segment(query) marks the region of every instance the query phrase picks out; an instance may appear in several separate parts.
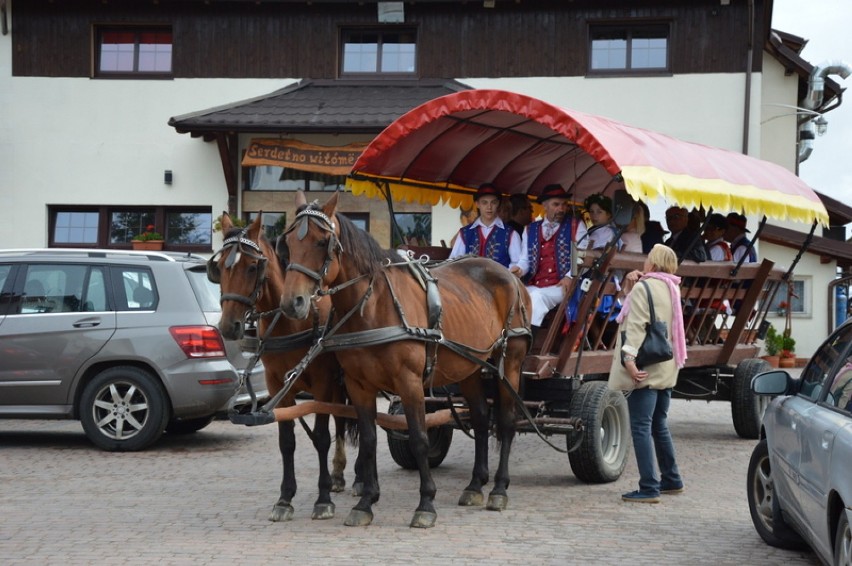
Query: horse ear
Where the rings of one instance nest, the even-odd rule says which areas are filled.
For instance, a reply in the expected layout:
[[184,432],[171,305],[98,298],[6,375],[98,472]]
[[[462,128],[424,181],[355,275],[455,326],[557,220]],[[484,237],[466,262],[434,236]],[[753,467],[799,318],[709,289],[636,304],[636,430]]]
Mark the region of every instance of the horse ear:
[[262,210],[257,212],[257,214],[254,220],[251,224],[248,229],[249,236],[253,239],[257,240],[262,228]]
[[301,206],[307,206],[307,202],[305,194],[303,190],[297,190],[295,196],[295,204],[298,209]]
[[222,234],[226,233],[229,229],[233,228],[233,223],[231,218],[227,211],[223,211],[221,218],[221,222]]
[[326,216],[330,218],[335,215],[338,203],[339,191],[336,191],[332,196],[325,204],[322,209],[322,211]]

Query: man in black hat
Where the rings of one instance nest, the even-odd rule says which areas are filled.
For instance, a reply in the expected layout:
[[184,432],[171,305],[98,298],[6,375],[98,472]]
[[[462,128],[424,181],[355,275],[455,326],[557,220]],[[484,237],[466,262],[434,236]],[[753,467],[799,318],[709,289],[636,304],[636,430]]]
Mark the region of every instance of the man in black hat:
[[475,204],[479,212],[479,217],[473,222],[459,230],[449,257],[452,258],[468,254],[472,254],[492,259],[508,268],[517,275],[521,275],[518,265],[521,254],[521,237],[513,230],[506,227],[498,215],[502,195],[492,184],[483,184],[475,194]]
[[733,261],[738,262],[747,252],[748,256],[744,263],[754,263],[757,261],[756,252],[750,241],[745,235],[749,231],[747,227],[747,220],[744,215],[731,212],[727,217],[728,227],[725,234],[725,240],[729,241]]
[[522,275],[526,275],[527,289],[532,300],[531,322],[533,326],[540,326],[547,312],[562,302],[570,286],[572,261],[571,242],[581,242],[581,246],[587,244],[586,227],[582,221],[568,214],[569,195],[560,184],[552,184],[545,187],[537,199],[544,209],[544,219],[532,222],[527,227],[523,237],[521,260],[519,264]]

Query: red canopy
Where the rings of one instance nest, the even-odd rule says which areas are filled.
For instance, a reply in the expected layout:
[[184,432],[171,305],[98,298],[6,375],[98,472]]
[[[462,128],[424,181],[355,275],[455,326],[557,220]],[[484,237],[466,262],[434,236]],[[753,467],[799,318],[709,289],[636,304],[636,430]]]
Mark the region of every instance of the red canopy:
[[711,207],[718,212],[732,211],[827,224],[827,211],[816,194],[801,179],[781,166],[727,150],[682,141],[672,137],[600,117],[558,107],[525,95],[497,90],[468,90],[444,96],[423,104],[397,119],[369,144],[354,164],[348,184],[355,194],[381,195],[378,186],[386,186],[397,199],[436,204],[442,200],[455,206],[472,204],[472,191],[488,181],[507,194],[524,193],[536,197],[548,183],[561,183],[578,201],[595,192],[609,193],[623,187],[633,198],[654,202],[660,197],[670,204]]

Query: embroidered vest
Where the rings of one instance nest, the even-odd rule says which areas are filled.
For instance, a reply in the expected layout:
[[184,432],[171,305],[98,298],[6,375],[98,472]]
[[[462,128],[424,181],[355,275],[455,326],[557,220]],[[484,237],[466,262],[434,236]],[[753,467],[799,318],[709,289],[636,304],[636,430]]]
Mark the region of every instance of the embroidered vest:
[[[741,247],[748,246],[750,242],[748,238],[743,237],[735,241],[731,247],[731,251],[732,255],[737,249]],[[747,258],[744,263],[755,263],[757,260],[755,248],[751,247],[748,252]]]
[[461,229],[461,234],[465,247],[466,253],[473,254],[492,259],[503,265],[504,267],[508,267],[510,262],[509,249],[509,242],[511,235],[511,231],[505,228],[494,226],[488,236],[483,242],[482,233],[479,226],[474,227],[470,225]]
[[568,218],[562,224],[554,236],[547,242],[543,241],[542,228],[542,221],[536,221],[528,225],[528,244],[529,270],[528,281],[530,285],[542,287],[554,285],[565,275],[571,272],[571,243],[576,227],[576,221],[572,218]]

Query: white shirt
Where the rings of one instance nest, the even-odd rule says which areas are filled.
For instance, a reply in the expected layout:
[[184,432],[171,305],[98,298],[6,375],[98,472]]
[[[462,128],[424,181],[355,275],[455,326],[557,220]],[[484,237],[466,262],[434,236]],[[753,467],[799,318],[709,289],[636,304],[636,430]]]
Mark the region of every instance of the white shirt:
[[[508,268],[518,266],[521,256],[521,241],[517,234],[513,229],[509,229],[509,243],[508,250],[510,262]],[[487,239],[495,226],[505,228],[501,219],[497,218],[493,224],[489,226],[484,225],[479,217],[471,224],[472,228],[479,228],[481,232],[482,238]],[[449,259],[467,254],[466,245],[461,234],[461,228],[450,253]]]

